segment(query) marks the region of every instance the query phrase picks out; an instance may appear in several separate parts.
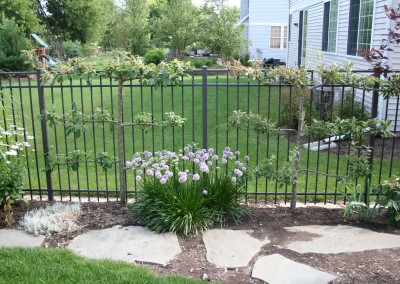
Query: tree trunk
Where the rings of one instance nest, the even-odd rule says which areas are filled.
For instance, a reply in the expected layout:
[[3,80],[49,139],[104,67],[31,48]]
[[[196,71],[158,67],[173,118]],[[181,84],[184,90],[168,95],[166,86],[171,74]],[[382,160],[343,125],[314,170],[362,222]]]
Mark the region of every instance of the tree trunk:
[[[299,116],[297,134],[295,150],[295,160],[294,158],[295,165],[295,169],[292,184],[292,189],[291,198],[290,209],[294,210],[296,209],[297,197],[297,192],[298,178],[300,167],[301,142],[302,131],[303,119],[304,97],[304,91],[301,91],[299,99]],[[300,90],[295,90],[296,93]]]
[[121,79],[118,83],[118,155],[119,165],[120,187],[120,202],[123,204],[127,203],[126,202],[126,194],[125,173],[124,150],[123,135],[124,135],[123,130],[123,82]]

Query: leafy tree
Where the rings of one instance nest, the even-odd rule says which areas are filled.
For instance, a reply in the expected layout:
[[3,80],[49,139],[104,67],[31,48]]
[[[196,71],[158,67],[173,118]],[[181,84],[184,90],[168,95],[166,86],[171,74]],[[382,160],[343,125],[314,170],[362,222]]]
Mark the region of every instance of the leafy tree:
[[45,1],[37,0],[39,5],[39,14],[41,19],[46,25],[49,31],[60,40],[77,40],[83,43],[99,41],[101,39],[105,32],[109,18],[108,14],[114,4],[112,0],[49,0]]
[[189,0],[176,0],[172,1],[160,0],[156,3],[159,5],[159,11],[152,11],[155,12],[152,30],[154,34],[153,35],[155,42],[162,42],[166,47],[170,48],[176,58],[181,58],[186,48],[196,41],[198,34],[198,23],[196,20],[199,15],[199,9]]
[[35,0],[0,0],[0,23],[6,18],[10,19],[14,18],[15,22],[25,33],[27,35],[34,32],[38,33],[42,31],[42,27],[39,19],[37,16],[37,9],[36,5]]
[[32,48],[23,31],[17,24],[14,19],[4,19],[2,24],[0,24],[0,70],[20,71],[29,70],[30,65],[26,63],[28,59],[27,57],[21,54],[21,50],[29,50]]
[[239,25],[237,23],[239,19],[240,13],[239,9],[236,7],[228,7],[225,0],[208,0],[202,9],[203,15],[201,19],[201,25],[203,29],[202,36],[202,41],[206,47],[210,49],[215,53],[216,53],[225,61],[234,54],[243,52],[247,45],[247,41],[244,36],[244,31],[245,27],[243,24]]
[[113,22],[113,26],[110,30],[110,38],[113,45],[129,50],[134,54],[143,56],[149,47],[150,37],[150,31],[148,25],[149,9],[147,0],[126,0],[125,4],[122,10],[116,13],[116,18]]

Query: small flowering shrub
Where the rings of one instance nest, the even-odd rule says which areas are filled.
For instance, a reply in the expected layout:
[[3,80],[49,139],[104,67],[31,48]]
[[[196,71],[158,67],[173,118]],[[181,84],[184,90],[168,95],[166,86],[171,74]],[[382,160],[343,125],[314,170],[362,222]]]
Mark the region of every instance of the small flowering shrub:
[[222,226],[229,220],[239,222],[242,217],[248,213],[248,209],[239,203],[245,195],[243,187],[248,157],[241,161],[239,151],[233,152],[227,147],[219,157],[213,149],[204,149],[196,150],[191,146],[187,146],[177,153],[164,150],[159,152],[152,153],[147,151],[135,154],[132,161],[126,163],[127,168],[134,170],[136,175],[136,182],[140,184],[143,190],[139,195],[137,201],[131,206],[131,210],[140,221],[151,229],[157,232],[175,232],[185,235],[198,233],[212,226]]
[[0,128],[0,208],[11,209],[12,204],[22,196],[22,183],[25,171],[25,149],[31,145],[26,141],[34,138],[28,135],[23,128],[20,128],[14,125],[10,125],[6,131],[1,125]]

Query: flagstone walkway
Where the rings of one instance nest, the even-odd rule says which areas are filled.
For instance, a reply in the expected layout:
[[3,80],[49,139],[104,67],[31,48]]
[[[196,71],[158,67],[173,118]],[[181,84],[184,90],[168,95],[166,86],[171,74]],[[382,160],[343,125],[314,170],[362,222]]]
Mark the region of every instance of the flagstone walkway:
[[[261,248],[269,243],[269,239],[259,240],[251,236],[251,231],[215,229],[204,232],[203,239],[207,253],[207,261],[219,267],[231,268],[246,267],[252,259],[256,258],[251,277],[270,283],[328,283],[336,278],[336,276],[324,271],[319,270],[301,263],[296,262],[278,254],[260,254]],[[74,238],[69,245],[69,249],[82,256],[97,259],[108,259],[121,260],[133,263],[140,262],[165,265],[174,258],[179,258],[181,250],[177,236],[171,233],[156,234],[143,227],[137,226],[124,227],[120,226],[115,226],[107,229],[90,231]],[[340,253],[400,247],[400,236],[396,235],[374,232],[370,230],[349,226],[339,225],[335,226],[301,226],[284,228],[290,232],[299,232],[311,234],[309,240],[298,241],[294,240],[285,245],[285,248],[301,253],[313,252],[322,254],[333,253]],[[36,237],[17,230],[0,230],[0,247],[31,247],[40,246],[44,239],[43,235]]]

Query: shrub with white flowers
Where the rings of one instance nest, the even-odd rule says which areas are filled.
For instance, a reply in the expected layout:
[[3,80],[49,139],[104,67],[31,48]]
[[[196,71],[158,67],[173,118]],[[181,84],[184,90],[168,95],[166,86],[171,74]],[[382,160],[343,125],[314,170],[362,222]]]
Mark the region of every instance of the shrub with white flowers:
[[34,139],[22,128],[18,127],[15,125],[9,125],[6,129],[0,126],[0,208],[3,208],[7,210],[11,209],[12,204],[22,196],[22,183],[25,171],[25,150],[31,146],[28,141]]
[[230,221],[239,222],[241,218],[248,213],[248,209],[239,203],[245,195],[243,188],[245,180],[248,156],[240,159],[241,155],[239,151],[234,152],[227,146],[219,156],[214,149],[196,149],[192,146],[187,146],[177,152],[173,152],[165,150],[153,153],[146,151],[134,154],[134,158],[126,163],[126,168],[134,170],[136,182],[142,190],[139,194],[137,200],[131,207],[131,211],[140,222],[157,232],[163,232],[170,231],[180,233],[184,235],[195,234],[212,226],[221,226]]

